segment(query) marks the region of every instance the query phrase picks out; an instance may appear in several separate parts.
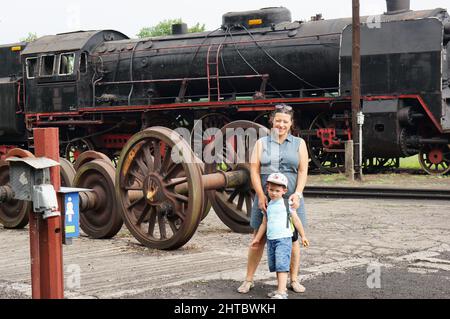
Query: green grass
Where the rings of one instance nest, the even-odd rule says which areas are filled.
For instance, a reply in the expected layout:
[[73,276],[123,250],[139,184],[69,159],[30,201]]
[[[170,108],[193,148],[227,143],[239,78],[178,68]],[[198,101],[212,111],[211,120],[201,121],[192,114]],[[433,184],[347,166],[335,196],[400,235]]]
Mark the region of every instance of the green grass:
[[419,162],[418,155],[413,156],[408,158],[401,158],[400,161],[400,168],[407,169],[421,169],[420,163]]

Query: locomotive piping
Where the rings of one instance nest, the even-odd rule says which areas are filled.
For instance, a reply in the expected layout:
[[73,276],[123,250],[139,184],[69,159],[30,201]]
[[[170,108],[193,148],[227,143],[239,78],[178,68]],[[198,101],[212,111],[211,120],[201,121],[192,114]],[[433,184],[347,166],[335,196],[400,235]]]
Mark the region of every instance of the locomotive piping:
[[[222,67],[224,71],[225,75],[228,75],[227,68],[226,70],[225,62],[223,58],[223,53],[222,55],[223,49],[220,53],[220,56]],[[228,79],[228,83],[234,92],[236,92],[237,91],[235,86],[234,86],[232,81]],[[228,27],[226,31],[226,33],[224,39],[222,43],[222,45],[224,44],[228,36]]]
[[[131,82],[133,82],[133,73],[134,57],[136,50],[137,47],[141,41],[137,41],[135,45],[131,54],[130,67],[130,78]],[[134,89],[134,83],[132,83],[131,87],[130,92],[128,96],[128,105],[131,105],[131,99]]]
[[[211,35],[221,29],[219,28],[206,34],[201,44],[197,46],[197,50],[195,52],[191,61],[189,65],[189,74],[191,73],[191,69],[193,65],[193,63],[195,59],[200,51],[200,50],[204,45],[205,42],[210,36]],[[191,47],[196,47],[194,46],[193,46]]]
[[[237,46],[237,42],[233,42],[233,44],[238,54],[242,59],[257,75],[261,75],[248,61],[242,54]],[[283,98],[283,96],[279,91],[278,89],[273,86],[269,81],[267,84],[274,89],[277,94],[282,98]],[[230,37],[232,40],[233,41],[233,36],[229,27],[228,29],[227,29],[230,35]]]

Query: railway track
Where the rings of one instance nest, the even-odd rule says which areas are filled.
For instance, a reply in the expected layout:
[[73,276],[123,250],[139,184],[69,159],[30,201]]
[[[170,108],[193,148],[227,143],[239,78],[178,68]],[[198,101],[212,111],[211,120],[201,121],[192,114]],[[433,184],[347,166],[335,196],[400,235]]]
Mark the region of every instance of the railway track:
[[365,187],[332,186],[310,186],[305,188],[304,193],[305,197],[319,197],[342,198],[378,198],[407,199],[430,200],[450,200],[450,189],[424,189],[404,188],[382,187],[377,186]]

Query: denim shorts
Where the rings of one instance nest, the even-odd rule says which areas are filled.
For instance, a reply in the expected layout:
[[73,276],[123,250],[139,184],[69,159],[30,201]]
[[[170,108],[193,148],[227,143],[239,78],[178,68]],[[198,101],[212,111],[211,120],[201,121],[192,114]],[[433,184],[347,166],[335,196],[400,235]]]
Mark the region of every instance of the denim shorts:
[[[258,208],[258,196],[255,196],[255,197],[252,208],[251,214],[250,225],[254,230],[258,230],[261,224],[263,219],[263,215],[262,211]],[[299,209],[297,210],[297,214],[299,217],[301,221],[304,228],[305,230],[307,227],[307,222],[305,206],[304,198],[302,198],[301,201]]]
[[272,240],[267,240],[267,251],[269,268],[270,272],[290,272],[290,266],[292,246],[292,238],[288,237],[289,238],[284,238]]

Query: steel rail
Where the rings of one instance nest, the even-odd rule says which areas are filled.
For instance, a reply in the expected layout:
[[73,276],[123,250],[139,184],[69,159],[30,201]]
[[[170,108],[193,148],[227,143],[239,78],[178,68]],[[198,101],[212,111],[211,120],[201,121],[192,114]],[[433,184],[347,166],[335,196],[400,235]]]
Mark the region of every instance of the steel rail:
[[450,189],[436,189],[398,188],[374,186],[367,187],[333,186],[309,186],[305,188],[304,193],[305,197],[321,197],[344,198],[378,198],[407,199],[430,200],[450,200]]

